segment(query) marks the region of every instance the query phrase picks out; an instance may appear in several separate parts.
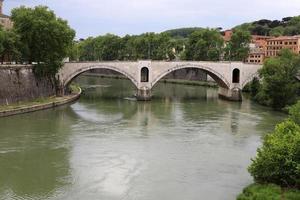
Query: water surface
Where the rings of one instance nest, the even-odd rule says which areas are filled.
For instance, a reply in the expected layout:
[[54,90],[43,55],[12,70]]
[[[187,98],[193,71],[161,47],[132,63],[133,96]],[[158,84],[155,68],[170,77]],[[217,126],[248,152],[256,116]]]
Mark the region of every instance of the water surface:
[[161,83],[157,85],[154,91],[154,99],[150,102],[137,102],[130,98],[134,91],[133,85],[127,80],[106,79],[80,76],[77,82],[83,86],[93,86],[87,90],[79,101],[73,104],[54,109],[0,119],[0,199],[34,200],[43,199],[61,199],[72,200],[76,199],[103,200],[197,200],[201,199],[214,200],[233,200],[252,180],[247,170],[251,157],[255,156],[256,149],[261,143],[261,136],[272,129],[276,123],[282,120],[285,116],[269,109],[258,105],[246,99],[241,103],[219,100],[216,89],[203,87],[166,84]]

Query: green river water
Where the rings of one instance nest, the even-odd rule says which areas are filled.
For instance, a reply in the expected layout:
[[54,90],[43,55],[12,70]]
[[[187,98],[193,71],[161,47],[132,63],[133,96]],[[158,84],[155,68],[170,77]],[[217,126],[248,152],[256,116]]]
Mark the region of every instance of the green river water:
[[261,137],[267,132],[273,129],[275,124],[283,119],[285,115],[258,105],[245,98],[242,103],[225,101],[218,99],[217,89],[197,86],[176,85],[159,83],[154,90],[154,99],[150,102],[138,102],[131,98],[135,87],[127,80],[122,80],[80,76],[76,82],[82,86],[93,86],[84,92],[80,100],[73,104],[49,110],[9,117],[0,119],[0,200],[54,200],[58,199],[75,200],[210,200],[234,200],[244,187],[253,182],[247,170],[251,157],[255,156],[257,147],[261,146]]

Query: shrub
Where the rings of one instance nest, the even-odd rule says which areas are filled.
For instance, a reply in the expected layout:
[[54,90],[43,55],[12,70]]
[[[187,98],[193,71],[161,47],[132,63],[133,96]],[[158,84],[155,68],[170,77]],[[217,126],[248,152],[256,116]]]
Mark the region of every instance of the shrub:
[[258,149],[257,157],[251,161],[252,163],[249,168],[249,171],[254,178],[256,182],[261,183],[271,183],[279,185],[285,187],[294,187],[299,188],[300,184],[300,126],[290,119],[277,125],[274,132],[265,136],[264,141],[262,147]]
[[294,104],[297,100],[297,92],[300,88],[299,81],[294,77],[298,72],[300,68],[300,56],[295,54],[288,49],[283,49],[278,57],[274,58],[270,58],[266,60],[263,67],[259,72],[261,79],[261,84],[254,98],[255,100],[264,105],[270,106],[275,109],[280,110],[287,106]]
[[265,185],[255,184],[253,184],[248,187],[244,189],[242,194],[238,196],[237,200],[283,200],[281,199],[290,200],[296,200],[300,199],[300,191],[298,190],[284,190],[280,187],[276,185],[271,184]]
[[289,108],[290,119],[292,120],[299,125],[300,125],[300,101],[298,101],[297,104],[294,105]]

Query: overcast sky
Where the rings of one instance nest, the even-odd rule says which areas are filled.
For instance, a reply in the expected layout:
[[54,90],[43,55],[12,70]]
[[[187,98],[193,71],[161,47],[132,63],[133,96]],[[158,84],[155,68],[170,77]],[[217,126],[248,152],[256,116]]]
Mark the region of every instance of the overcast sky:
[[4,0],[4,12],[9,15],[11,9],[23,5],[29,6],[46,5],[51,9],[59,16],[69,21],[69,25],[76,30],[78,38],[101,35],[107,33],[111,33],[123,36],[126,34],[139,34],[145,32],[160,32],[169,29],[184,27],[222,27],[225,29],[230,28],[241,23],[265,18],[268,19],[280,19],[287,16],[293,16],[300,15],[300,0]]

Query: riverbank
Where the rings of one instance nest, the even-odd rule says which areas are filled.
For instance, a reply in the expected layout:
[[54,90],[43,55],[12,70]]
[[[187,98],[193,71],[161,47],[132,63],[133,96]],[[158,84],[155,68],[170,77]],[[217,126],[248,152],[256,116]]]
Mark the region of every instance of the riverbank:
[[61,97],[54,96],[45,98],[40,98],[33,101],[25,102],[20,102],[15,104],[0,106],[0,117],[5,117],[14,115],[21,114],[43,110],[53,108],[55,107],[64,105],[75,101],[79,98],[82,92],[81,88],[79,87],[72,87],[72,93],[68,95]]
[[[199,86],[213,87],[217,88],[218,87],[217,83],[209,81],[196,81],[192,80],[174,79],[163,79],[158,82],[160,82],[174,84],[186,85]],[[85,73],[82,75],[86,76],[95,77],[107,78],[120,79],[127,79],[126,77],[117,75],[107,75],[103,74],[89,73]]]
[[252,184],[243,190],[243,193],[238,196],[237,200],[244,200],[263,199],[268,200],[270,199],[275,200],[279,200],[283,199],[288,200],[293,200],[300,199],[300,191],[295,189],[286,189],[282,188],[279,186],[271,184],[264,185],[260,184]]

